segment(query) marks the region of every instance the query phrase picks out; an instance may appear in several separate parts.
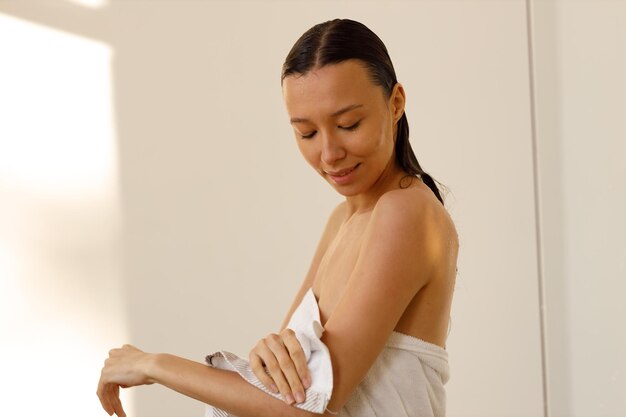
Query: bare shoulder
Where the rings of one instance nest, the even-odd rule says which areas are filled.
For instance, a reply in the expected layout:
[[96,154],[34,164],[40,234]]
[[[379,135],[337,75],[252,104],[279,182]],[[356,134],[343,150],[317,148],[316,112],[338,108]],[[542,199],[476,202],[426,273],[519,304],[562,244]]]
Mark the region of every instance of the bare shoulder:
[[378,219],[385,219],[390,220],[394,218],[402,222],[406,225],[423,226],[427,223],[444,223],[451,222],[446,209],[443,206],[437,199],[430,189],[425,186],[423,187],[414,187],[403,189],[397,189],[386,192],[379,198],[374,209]]
[[344,220],[347,216],[347,203],[345,200],[337,204],[337,205],[332,211],[330,215],[330,219],[334,221],[339,221]]
[[337,204],[330,214],[327,221],[327,228],[330,235],[334,236],[343,222],[347,218],[348,208],[346,200],[341,202],[342,203]]
[[[426,185],[422,187],[413,187],[388,191],[380,197],[374,209],[371,221],[376,222],[375,228],[379,230],[384,229],[395,236],[394,245],[413,244],[416,255],[434,262],[449,262],[451,257],[455,258],[458,247],[458,237],[455,225],[447,210]],[[408,239],[409,234],[413,237]]]

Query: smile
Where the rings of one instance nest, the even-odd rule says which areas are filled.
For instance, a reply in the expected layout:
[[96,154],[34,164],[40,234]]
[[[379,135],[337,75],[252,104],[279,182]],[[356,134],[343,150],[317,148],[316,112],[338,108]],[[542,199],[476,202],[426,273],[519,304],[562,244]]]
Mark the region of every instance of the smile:
[[333,180],[336,184],[345,184],[353,179],[355,170],[360,166],[360,163],[351,168],[335,172],[329,172],[325,171]]

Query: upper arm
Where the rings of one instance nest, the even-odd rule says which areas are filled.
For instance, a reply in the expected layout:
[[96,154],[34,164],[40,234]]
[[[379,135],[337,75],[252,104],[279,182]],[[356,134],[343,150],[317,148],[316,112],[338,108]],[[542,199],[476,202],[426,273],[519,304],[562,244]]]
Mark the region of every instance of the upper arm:
[[294,300],[288,312],[281,325],[280,330],[283,330],[286,326],[293,313],[301,301],[305,293],[312,285],[319,266],[320,262],[330,243],[335,236],[345,214],[346,203],[342,202],[335,207],[331,213],[327,221],[323,232],[319,241],[308,271]]
[[330,350],[334,379],[333,393],[328,409],[337,410],[343,407],[356,387],[364,377],[379,354],[414,295],[428,282],[438,264],[445,260],[448,239],[442,231],[444,222],[435,220],[438,216],[436,209],[413,195],[389,192],[383,195],[376,204],[365,232],[360,253],[342,296],[325,324],[322,340]]

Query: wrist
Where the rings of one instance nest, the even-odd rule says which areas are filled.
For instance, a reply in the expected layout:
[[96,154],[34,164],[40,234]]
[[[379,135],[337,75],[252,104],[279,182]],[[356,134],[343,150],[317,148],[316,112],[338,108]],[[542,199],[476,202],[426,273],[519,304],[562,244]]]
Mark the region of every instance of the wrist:
[[165,354],[157,353],[146,353],[144,357],[141,362],[141,370],[146,380],[146,384],[152,384],[158,382],[157,380],[159,364],[162,363],[163,359],[162,356]]

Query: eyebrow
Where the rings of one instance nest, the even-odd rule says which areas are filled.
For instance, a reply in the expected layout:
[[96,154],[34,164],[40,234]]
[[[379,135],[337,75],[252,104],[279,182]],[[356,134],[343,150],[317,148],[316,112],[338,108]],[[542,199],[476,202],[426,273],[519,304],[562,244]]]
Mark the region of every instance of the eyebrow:
[[[331,117],[335,117],[340,115],[357,108],[363,107],[363,104],[353,104],[346,106],[336,111],[331,114]],[[304,118],[295,117],[290,119],[290,123],[292,124],[294,123],[309,122],[309,120],[305,118]]]

